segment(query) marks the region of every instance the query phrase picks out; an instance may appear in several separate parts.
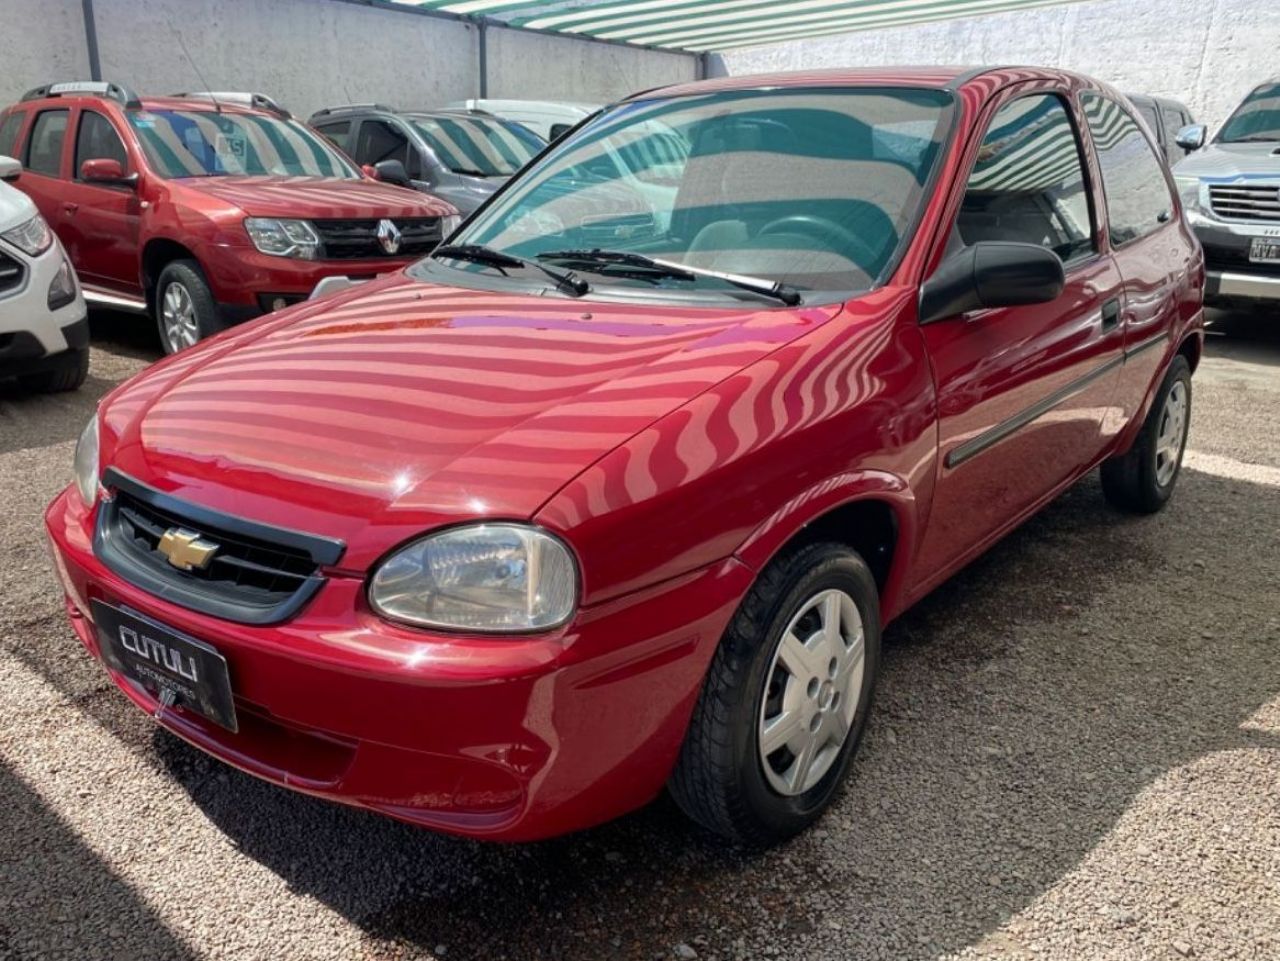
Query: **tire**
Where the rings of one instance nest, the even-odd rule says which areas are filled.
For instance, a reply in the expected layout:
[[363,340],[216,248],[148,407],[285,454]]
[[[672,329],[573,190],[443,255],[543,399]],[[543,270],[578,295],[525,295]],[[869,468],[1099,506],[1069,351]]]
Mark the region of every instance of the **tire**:
[[167,355],[176,353],[217,332],[216,303],[200,268],[194,260],[185,259],[169,262],[160,273],[155,292],[155,317],[162,347]]
[[87,378],[89,366],[89,348],[71,348],[56,358],[53,366],[38,373],[22,375],[18,378],[20,386],[29,391],[41,393],[67,392],[79,389]]
[[1161,510],[1171,497],[1179,475],[1186,442],[1191,409],[1192,392],[1190,367],[1186,357],[1177,355],[1158,391],[1143,426],[1129,451],[1109,459],[1102,464],[1101,477],[1104,494],[1113,506],[1128,512],[1150,514]]
[[[834,798],[863,733],[880,663],[880,618],[877,585],[865,561],[847,546],[831,543],[813,543],[790,550],[770,564],[757,580],[735,614],[713,658],[668,787],[677,804],[694,821],[729,840],[758,847],[775,843],[798,833],[816,820]],[[825,627],[838,622],[847,658],[836,672]],[[825,739],[805,777],[799,769],[805,748],[790,746]],[[830,596],[838,595],[839,616],[828,619]],[[848,646],[860,629],[861,665],[855,666],[857,641]],[[776,747],[762,743],[767,724]],[[782,741],[778,731],[793,730],[797,737]],[[785,649],[782,642],[789,628],[795,628]],[[846,733],[838,745],[835,739],[842,725]],[[797,648],[795,637],[811,640]]]

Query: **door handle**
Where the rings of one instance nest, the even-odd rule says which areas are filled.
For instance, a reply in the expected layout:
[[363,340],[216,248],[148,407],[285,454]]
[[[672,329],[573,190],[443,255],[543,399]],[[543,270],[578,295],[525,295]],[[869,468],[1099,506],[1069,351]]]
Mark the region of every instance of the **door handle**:
[[72,216],[77,212],[79,204],[72,202],[63,202],[63,210],[67,216]]
[[1121,308],[1120,300],[1116,297],[1105,302],[1102,307],[1102,331],[1106,332],[1114,329],[1118,326],[1120,318]]

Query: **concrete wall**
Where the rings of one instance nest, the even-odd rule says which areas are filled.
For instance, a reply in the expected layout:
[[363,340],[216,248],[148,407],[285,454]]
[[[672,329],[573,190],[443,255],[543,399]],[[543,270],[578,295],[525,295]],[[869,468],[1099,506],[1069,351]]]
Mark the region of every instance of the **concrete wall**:
[[64,77],[81,77],[89,74],[81,0],[0,0],[0,105],[8,105],[19,98],[27,89]]
[[1280,3],[1275,0],[1093,0],[1083,3],[911,27],[864,32],[732,52],[714,60],[712,72],[739,74],[831,66],[926,63],[1021,64],[1050,65],[1076,70],[1115,84],[1123,90],[1175,97],[1190,106],[1197,118],[1215,125],[1221,123],[1244,94],[1261,81],[1280,73]]

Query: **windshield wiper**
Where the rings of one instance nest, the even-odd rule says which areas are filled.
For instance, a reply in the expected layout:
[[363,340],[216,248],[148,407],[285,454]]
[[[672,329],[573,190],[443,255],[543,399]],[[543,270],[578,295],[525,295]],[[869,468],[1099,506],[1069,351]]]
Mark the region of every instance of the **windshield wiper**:
[[539,262],[477,244],[464,244],[460,245],[443,245],[436,248],[431,254],[432,258],[441,257],[469,261],[502,268],[530,267],[538,270],[555,280],[557,288],[577,297],[585,295],[590,289],[589,284],[572,271],[560,271]]
[[594,264],[601,265],[616,264],[647,269],[675,279],[692,280],[702,277],[717,279],[739,288],[776,299],[788,306],[795,306],[801,303],[802,297],[796,289],[784,283],[752,276],[701,268],[627,251],[596,249],[574,249],[541,253],[536,256],[540,259],[569,260],[581,264]]

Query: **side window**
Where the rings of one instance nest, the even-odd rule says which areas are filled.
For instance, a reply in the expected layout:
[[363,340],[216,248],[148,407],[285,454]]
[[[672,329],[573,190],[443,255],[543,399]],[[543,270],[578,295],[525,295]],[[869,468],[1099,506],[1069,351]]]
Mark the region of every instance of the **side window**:
[[17,138],[26,115],[21,111],[16,111],[9,114],[0,125],[0,155],[16,157]]
[[1170,160],[1180,157],[1185,152],[1174,143],[1176,137],[1179,130],[1190,122],[1184,119],[1182,112],[1172,107],[1162,107],[1161,112],[1166,135],[1166,152],[1173,155]]
[[123,171],[128,169],[128,155],[119,135],[109,121],[102,114],[89,110],[83,110],[81,116],[77,133],[73,178],[79,179],[81,167],[85,161],[93,159],[112,159],[118,161]]
[[328,124],[316,125],[315,129],[323,136],[337,147],[345,152],[350,152],[348,143],[351,131],[351,121],[342,121]]
[[66,109],[43,111],[37,115],[28,139],[27,152],[24,166],[34,172],[55,177],[60,175],[62,153],[69,113]]
[[1093,229],[1079,139],[1063,101],[1056,95],[1034,95],[1016,99],[1001,107],[991,122],[969,180],[955,228],[961,243],[969,245],[984,241],[1008,241],[1029,243],[1048,247],[1066,261],[1094,250]]
[[1158,142],[1160,141],[1160,127],[1159,120],[1155,106],[1144,103],[1137,105],[1138,112],[1147,126],[1153,138]]
[[1083,93],[1082,102],[1099,161],[1106,198],[1111,241],[1113,245],[1120,245],[1149,233],[1170,219],[1173,205],[1163,166],[1133,118],[1116,102],[1096,94]]
[[357,158],[360,163],[373,165],[386,160],[401,160],[410,178],[421,179],[421,171],[417,149],[410,142],[403,132],[384,121],[366,120],[361,125],[358,139]]

